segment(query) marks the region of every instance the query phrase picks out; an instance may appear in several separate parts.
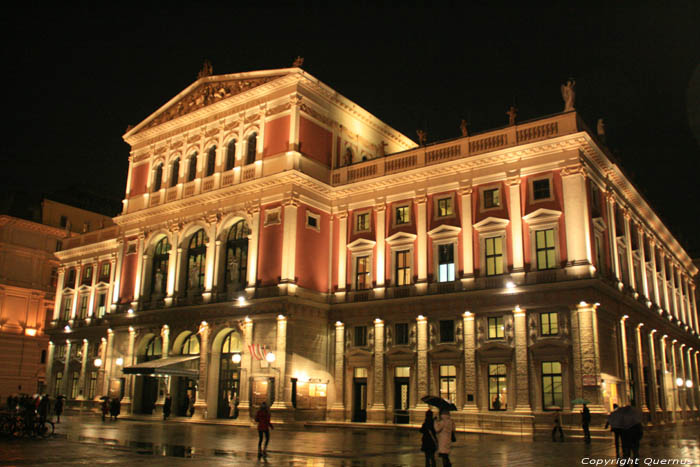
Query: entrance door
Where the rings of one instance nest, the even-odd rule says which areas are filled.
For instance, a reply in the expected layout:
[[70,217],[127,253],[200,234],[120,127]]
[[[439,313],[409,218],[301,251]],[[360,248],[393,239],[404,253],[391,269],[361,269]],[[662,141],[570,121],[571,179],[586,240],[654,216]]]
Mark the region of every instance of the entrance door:
[[157,400],[158,392],[158,379],[154,377],[146,376],[143,377],[142,394],[142,401],[141,410],[143,414],[152,414]]
[[409,423],[409,378],[399,377],[395,377],[394,382],[394,386],[395,390],[394,395],[394,422],[398,424],[405,423]]
[[177,388],[175,393],[173,396],[173,410],[177,416],[189,416],[188,409],[190,405],[190,399],[196,394],[195,381],[186,377],[178,377],[176,386]]
[[353,383],[353,407],[352,422],[366,422],[367,389],[367,378],[354,378]]
[[238,414],[237,406],[240,399],[239,389],[240,385],[240,363],[233,363],[228,353],[226,356],[222,356],[220,366],[219,393],[219,400],[217,418],[237,418]]

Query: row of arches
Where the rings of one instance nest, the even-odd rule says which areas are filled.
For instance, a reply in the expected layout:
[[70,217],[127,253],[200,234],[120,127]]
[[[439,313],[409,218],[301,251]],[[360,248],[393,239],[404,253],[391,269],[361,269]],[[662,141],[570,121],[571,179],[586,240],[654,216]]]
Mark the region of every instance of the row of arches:
[[[197,176],[198,159],[199,155],[196,150],[186,158],[185,163],[186,171],[181,175],[181,164],[180,157],[176,156],[169,164],[169,174],[167,181],[169,187],[173,187],[182,181],[187,182],[193,181]],[[258,133],[253,131],[246,139],[244,165],[253,164],[256,159]],[[206,151],[206,156],[203,162],[203,177],[207,177],[213,175],[216,169],[216,164],[217,146],[213,145]],[[225,159],[223,162],[223,171],[231,170],[235,167],[236,151],[238,141],[234,138],[229,141],[226,146]],[[163,188],[165,161],[158,161],[153,168],[152,182],[151,186],[154,193]]]

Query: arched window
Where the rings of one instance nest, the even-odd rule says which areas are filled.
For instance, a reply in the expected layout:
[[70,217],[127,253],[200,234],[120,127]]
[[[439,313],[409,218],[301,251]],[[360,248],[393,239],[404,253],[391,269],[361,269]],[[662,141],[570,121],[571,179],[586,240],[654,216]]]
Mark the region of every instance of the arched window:
[[167,281],[169,253],[171,247],[167,237],[165,237],[156,244],[153,255],[151,288],[151,294],[158,296],[161,296],[165,294]]
[[222,418],[236,418],[238,415],[238,407],[240,387],[240,360],[234,362],[232,357],[237,353],[240,354],[241,350],[241,344],[240,335],[235,331],[231,331],[224,339],[221,350],[219,382],[219,400],[217,417]]
[[227,292],[237,291],[243,289],[247,284],[246,279],[248,244],[248,229],[245,220],[240,220],[233,225],[228,234],[226,246],[225,281]]
[[179,180],[180,160],[181,159],[177,158],[171,163],[170,185],[172,187],[176,186]]
[[241,353],[241,346],[240,335],[235,331],[231,331],[224,339],[221,350],[222,358],[225,354],[227,359],[230,359],[230,354],[237,353]]
[[234,139],[228,143],[227,148],[227,154],[226,161],[225,170],[229,170],[233,169],[235,164],[236,146],[236,140]]
[[247,143],[247,147],[246,164],[250,164],[254,163],[256,159],[257,137],[257,133],[252,133],[248,138]]
[[182,355],[200,355],[200,347],[199,340],[196,334],[192,333],[185,340],[182,347],[181,352]]
[[187,181],[189,182],[194,180],[196,176],[197,164],[197,153],[195,152],[190,156],[189,160],[189,164],[187,176]]
[[205,176],[209,176],[213,174],[215,170],[216,152],[216,146],[213,146],[209,149],[207,157],[206,174]]
[[202,290],[204,286],[206,248],[203,228],[197,232],[191,237],[188,248],[187,261],[187,281],[186,288],[188,292],[197,292]]
[[160,190],[162,182],[163,172],[163,166],[162,164],[158,164],[154,172],[153,189],[154,192]]
[[149,341],[146,347],[145,352],[141,360],[145,362],[146,361],[150,361],[162,358],[162,342],[161,337],[155,336]]

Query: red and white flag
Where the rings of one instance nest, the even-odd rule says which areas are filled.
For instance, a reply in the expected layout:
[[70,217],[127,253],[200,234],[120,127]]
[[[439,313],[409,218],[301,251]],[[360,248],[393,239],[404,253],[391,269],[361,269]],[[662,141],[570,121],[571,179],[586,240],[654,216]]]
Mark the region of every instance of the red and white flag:
[[265,359],[267,353],[267,349],[265,345],[255,344],[249,344],[248,347],[250,354],[257,360],[261,360]]

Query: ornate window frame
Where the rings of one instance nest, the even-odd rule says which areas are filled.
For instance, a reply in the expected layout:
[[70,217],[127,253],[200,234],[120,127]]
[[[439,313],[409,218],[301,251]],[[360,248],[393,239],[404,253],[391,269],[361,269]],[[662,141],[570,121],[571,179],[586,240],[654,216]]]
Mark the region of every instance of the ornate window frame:
[[[353,221],[352,228],[353,235],[360,233],[366,233],[372,231],[372,210],[373,209],[369,208],[362,209],[353,211],[352,218]],[[368,220],[366,229],[358,229],[358,218],[362,215],[367,215],[367,220]]]
[[390,247],[390,260],[391,284],[397,286],[396,282],[396,253],[403,251],[408,251],[409,265],[411,270],[410,279],[410,283],[401,286],[413,285],[413,277],[415,274],[415,252],[414,250],[416,235],[411,233],[402,232],[398,232],[393,235],[385,239],[385,241]]
[[[503,209],[504,194],[500,182],[496,182],[498,183],[494,183],[481,186],[478,188],[479,200],[479,206],[480,212],[488,212]],[[497,190],[498,193],[499,203],[497,206],[487,207],[485,205],[485,197],[484,195],[486,191]]]
[[[433,219],[438,220],[456,218],[456,212],[457,212],[455,200],[455,192],[445,194],[437,195],[433,195]],[[452,213],[442,216],[439,215],[439,201],[448,199],[451,201]]]
[[508,259],[507,236],[506,228],[511,220],[493,217],[488,217],[473,226],[478,231],[479,237],[480,272],[482,277],[486,277],[486,239],[498,237],[502,239],[502,273],[489,275],[488,277],[494,277],[508,273]]
[[560,269],[561,265],[559,226],[559,222],[562,212],[543,208],[541,208],[523,217],[528,225],[530,242],[531,266],[531,271],[539,271],[537,260],[536,231],[553,229],[554,233],[555,263],[555,267],[541,270],[549,270]]
[[[413,218],[412,205],[412,201],[404,201],[402,202],[392,203],[391,208],[391,216],[392,228],[396,228],[402,226],[412,226],[414,221]],[[397,223],[397,210],[401,208],[407,208],[408,218],[407,222]]]
[[[439,277],[439,257],[438,252],[439,246],[453,244],[454,270],[454,280],[458,280],[458,271],[460,270],[460,266],[458,250],[459,242],[459,235],[461,231],[461,227],[457,227],[449,225],[442,225],[426,233],[432,239],[434,282],[440,282]],[[450,281],[442,281],[446,282]]]
[[371,290],[375,279],[374,276],[374,249],[376,242],[371,240],[363,239],[358,239],[346,246],[350,252],[351,270],[351,286],[349,290],[356,291],[356,276],[357,258],[368,256],[369,266],[370,264],[368,281],[370,285],[370,288],[361,290]]
[[[320,232],[320,222],[321,218],[320,214],[315,213],[306,208],[305,215],[305,228],[318,232]],[[316,226],[310,224],[310,220],[314,218]]]
[[[553,177],[552,173],[545,174],[528,177],[528,198],[529,204],[535,204],[554,200],[554,192]],[[549,195],[547,198],[535,199],[534,196],[535,191],[534,188],[534,182],[542,180],[548,180],[549,190]]]

